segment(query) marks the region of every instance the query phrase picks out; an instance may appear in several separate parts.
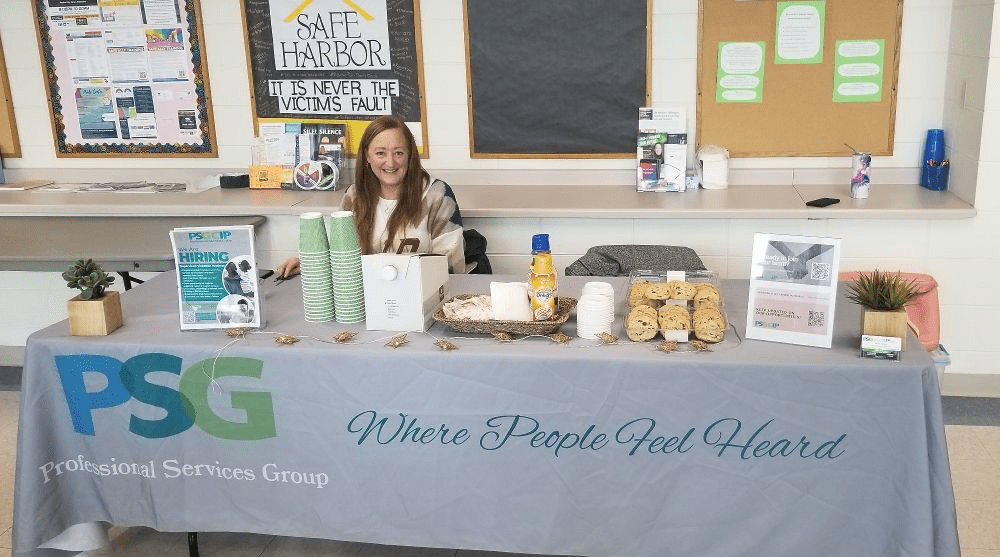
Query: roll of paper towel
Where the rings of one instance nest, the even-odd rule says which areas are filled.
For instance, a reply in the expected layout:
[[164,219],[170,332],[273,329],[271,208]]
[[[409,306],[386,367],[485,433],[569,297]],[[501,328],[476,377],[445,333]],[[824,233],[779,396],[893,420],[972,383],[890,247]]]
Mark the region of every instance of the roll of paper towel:
[[729,151],[723,147],[712,145],[706,145],[699,148],[697,158],[702,177],[702,187],[705,189],[724,189],[728,187]]

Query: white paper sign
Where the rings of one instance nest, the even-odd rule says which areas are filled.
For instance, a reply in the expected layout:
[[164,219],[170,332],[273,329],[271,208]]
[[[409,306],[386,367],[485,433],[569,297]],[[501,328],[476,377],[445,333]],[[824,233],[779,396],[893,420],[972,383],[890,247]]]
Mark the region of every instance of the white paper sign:
[[[283,0],[269,0],[269,12],[273,42],[274,67],[283,78],[267,80],[268,96],[275,97],[280,114],[347,115],[374,116],[392,114],[393,99],[400,96],[399,80],[372,78],[369,74],[376,71],[393,69],[390,51],[387,5],[385,1]],[[297,73],[305,72],[314,77],[316,71],[357,72],[355,77],[340,76],[323,79],[297,79]]]
[[748,338],[829,348],[832,343],[834,312],[837,293],[837,276],[839,268],[840,239],[804,236],[765,234],[757,233],[754,237],[750,286],[746,328]]
[[385,2],[335,2],[331,0],[318,0],[307,2],[300,0],[269,0],[275,69],[281,71],[330,70],[351,70],[366,71],[391,69],[387,11]]

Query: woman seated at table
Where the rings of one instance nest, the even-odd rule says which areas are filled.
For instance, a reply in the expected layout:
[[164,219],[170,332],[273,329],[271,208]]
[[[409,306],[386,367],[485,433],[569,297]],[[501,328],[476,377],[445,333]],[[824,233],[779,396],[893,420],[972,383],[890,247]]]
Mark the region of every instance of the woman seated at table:
[[[362,254],[395,253],[402,239],[415,239],[419,241],[417,252],[447,255],[451,273],[462,273],[466,271],[462,221],[455,195],[448,184],[432,177],[422,168],[414,137],[403,121],[395,116],[383,116],[370,123],[361,137],[356,163],[354,184],[347,189],[341,202],[341,209],[353,211]],[[291,258],[278,266],[275,271],[279,277],[288,277],[299,273],[299,258]]]

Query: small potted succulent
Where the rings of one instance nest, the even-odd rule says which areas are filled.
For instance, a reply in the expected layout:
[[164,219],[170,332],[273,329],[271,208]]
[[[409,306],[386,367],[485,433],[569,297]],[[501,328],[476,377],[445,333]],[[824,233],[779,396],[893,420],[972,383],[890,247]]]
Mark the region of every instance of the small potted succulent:
[[94,336],[107,335],[123,324],[119,294],[114,291],[107,291],[107,287],[114,282],[115,277],[104,272],[102,268],[91,259],[85,260],[81,259],[62,273],[62,278],[67,281],[67,287],[80,290],[80,294],[69,300],[68,310],[71,335]]
[[881,272],[876,269],[870,273],[862,273],[848,285],[847,299],[863,307],[862,324],[862,334],[871,335],[897,337],[902,338],[902,346],[905,350],[907,319],[905,308],[918,297],[926,293],[920,290],[916,281],[904,279],[899,273]]

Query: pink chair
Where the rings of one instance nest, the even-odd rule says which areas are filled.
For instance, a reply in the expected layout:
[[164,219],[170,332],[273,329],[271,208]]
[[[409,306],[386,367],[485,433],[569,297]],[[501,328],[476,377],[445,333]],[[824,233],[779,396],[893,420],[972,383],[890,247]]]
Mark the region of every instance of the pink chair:
[[[917,282],[919,290],[926,291],[926,293],[916,298],[906,309],[907,316],[910,327],[914,329],[919,341],[927,350],[932,352],[938,348],[940,339],[940,321],[938,291],[938,284],[934,278],[926,274],[901,272],[900,275],[904,280]],[[840,272],[839,281],[854,281],[860,272]]]

